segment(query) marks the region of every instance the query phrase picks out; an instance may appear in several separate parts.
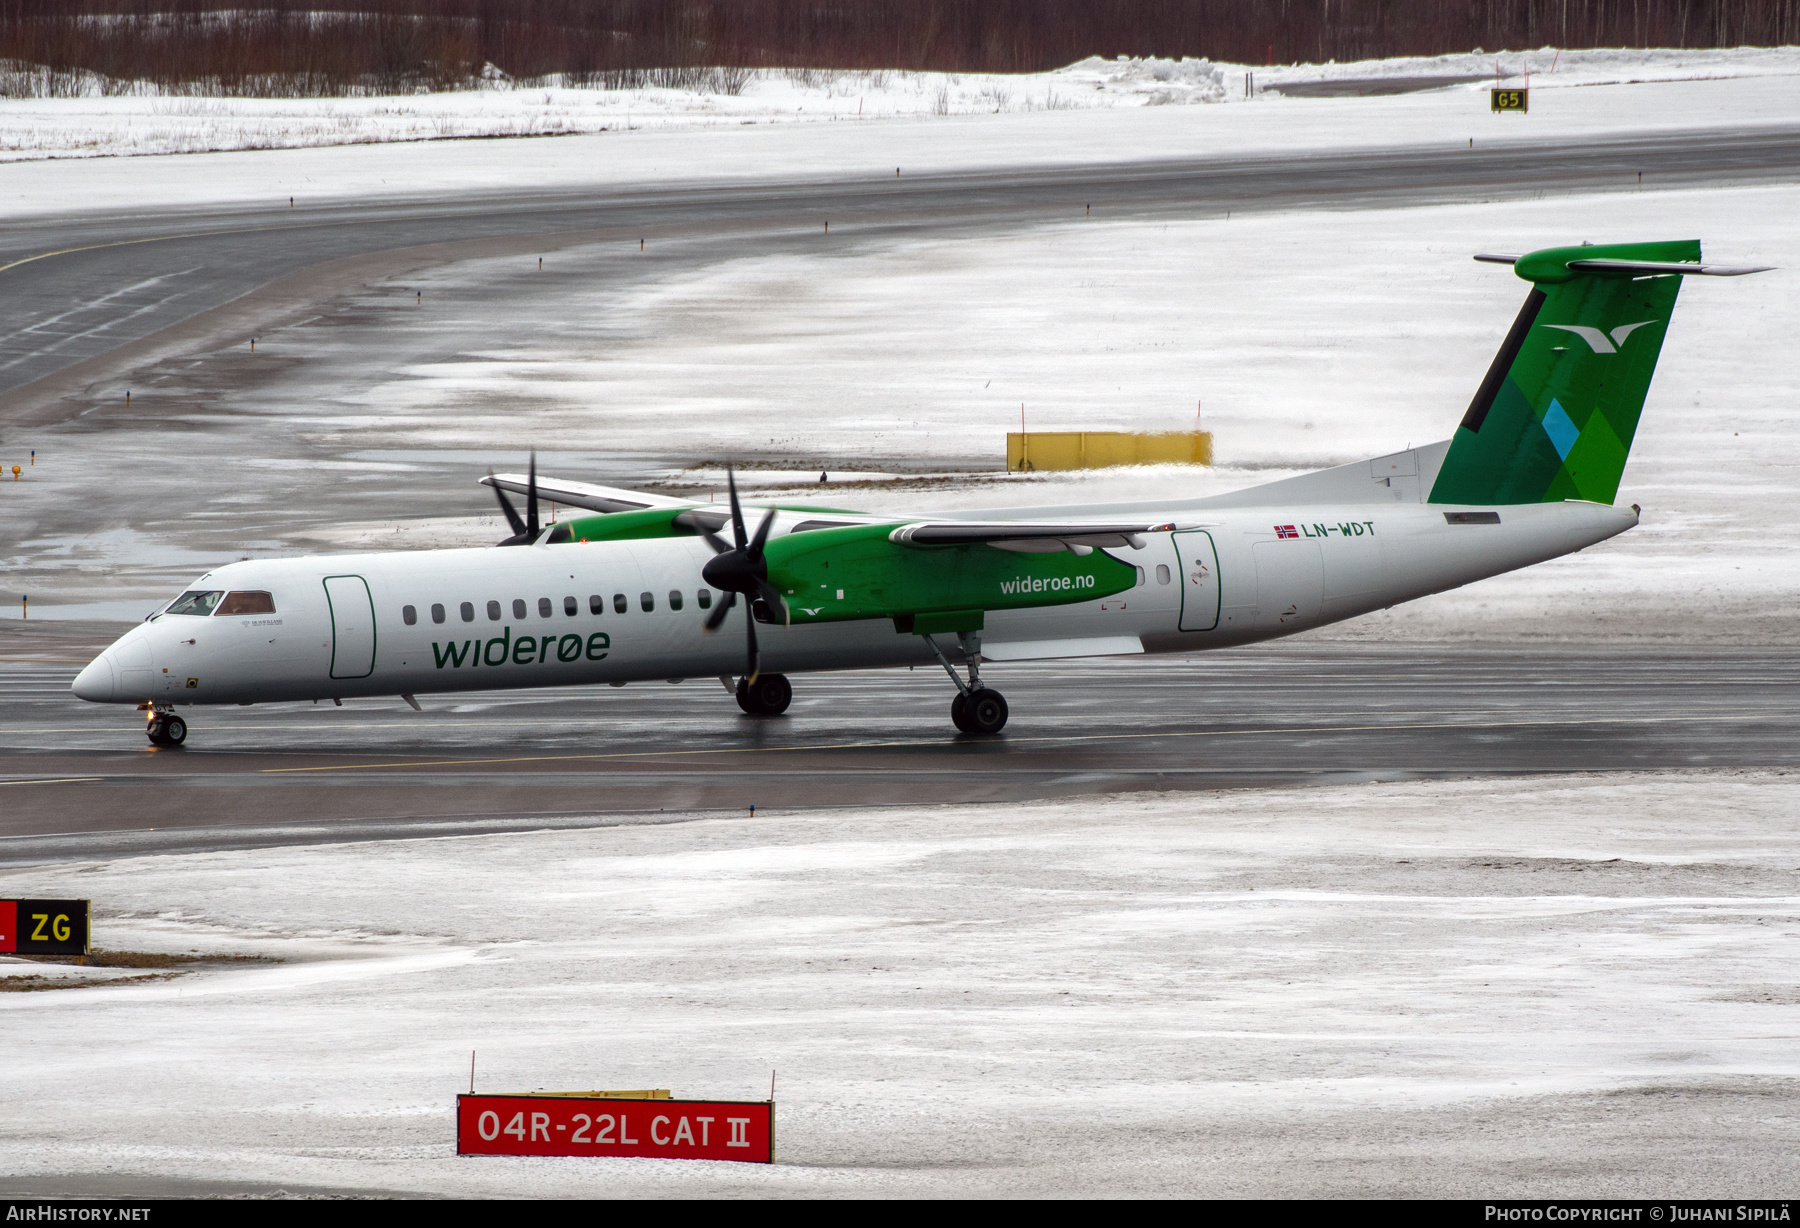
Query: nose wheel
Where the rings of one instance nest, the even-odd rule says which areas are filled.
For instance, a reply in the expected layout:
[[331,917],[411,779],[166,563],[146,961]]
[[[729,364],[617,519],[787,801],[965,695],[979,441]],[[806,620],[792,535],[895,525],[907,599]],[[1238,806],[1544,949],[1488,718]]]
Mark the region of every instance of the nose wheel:
[[188,731],[185,721],[179,716],[172,713],[153,712],[146,731],[148,739],[152,745],[164,747],[179,747],[184,744]]
[[735,692],[737,703],[745,713],[755,716],[779,716],[789,707],[792,697],[792,689],[788,679],[781,674],[761,674],[752,682],[745,678],[738,682]]

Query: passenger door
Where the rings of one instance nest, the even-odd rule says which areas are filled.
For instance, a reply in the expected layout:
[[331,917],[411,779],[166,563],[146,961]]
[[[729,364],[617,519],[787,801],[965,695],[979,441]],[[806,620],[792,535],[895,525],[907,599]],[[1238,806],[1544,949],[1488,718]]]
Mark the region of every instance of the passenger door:
[[329,676],[334,679],[366,678],[372,673],[376,646],[376,628],[371,596],[366,582],[361,576],[333,576],[324,578],[333,631],[333,648]]
[[1220,589],[1216,548],[1210,533],[1196,530],[1176,532],[1172,534],[1178,557],[1178,573],[1181,586],[1179,629],[1183,631],[1209,631],[1217,628],[1220,611]]

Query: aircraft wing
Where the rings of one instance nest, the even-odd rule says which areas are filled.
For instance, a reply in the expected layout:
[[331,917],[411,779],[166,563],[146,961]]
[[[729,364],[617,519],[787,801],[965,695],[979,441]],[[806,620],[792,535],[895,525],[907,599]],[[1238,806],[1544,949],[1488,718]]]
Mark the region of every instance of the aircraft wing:
[[[540,478],[536,481],[539,498],[562,505],[585,508],[596,512],[609,513],[660,508],[683,508],[695,506],[692,500],[567,480]],[[499,474],[479,478],[480,484],[492,486],[524,496],[529,494],[529,481],[527,475]]]
[[970,522],[920,522],[900,526],[889,535],[889,540],[899,544],[919,547],[982,544],[1029,553],[1057,551],[1069,547],[1144,547],[1143,534],[1172,531],[1174,524],[1031,523],[1027,522],[1004,522],[987,524]]

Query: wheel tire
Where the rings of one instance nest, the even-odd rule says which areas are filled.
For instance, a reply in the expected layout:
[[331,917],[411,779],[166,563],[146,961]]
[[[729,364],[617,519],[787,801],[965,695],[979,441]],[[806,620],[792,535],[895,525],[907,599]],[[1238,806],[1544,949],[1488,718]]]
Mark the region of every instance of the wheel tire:
[[184,720],[177,715],[170,715],[163,724],[162,732],[164,745],[179,747],[184,743],[188,731]]
[[1009,713],[1006,701],[999,692],[984,688],[972,693],[968,698],[964,709],[965,719],[970,732],[981,734],[996,734],[1006,725]]
[[164,722],[161,718],[147,723],[146,732],[148,740],[154,746],[168,745],[164,730]]
[[960,690],[952,700],[950,712],[952,722],[959,731],[966,733],[974,732],[967,721],[967,698]]
[[766,674],[758,677],[753,684],[740,683],[738,689],[738,699],[740,706],[749,714],[759,716],[779,716],[789,707],[792,697],[792,688],[785,676],[777,674]]

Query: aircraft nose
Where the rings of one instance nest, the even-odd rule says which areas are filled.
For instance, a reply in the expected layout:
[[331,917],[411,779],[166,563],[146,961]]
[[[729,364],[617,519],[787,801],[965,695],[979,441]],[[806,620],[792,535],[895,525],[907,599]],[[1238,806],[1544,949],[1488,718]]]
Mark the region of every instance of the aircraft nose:
[[115,698],[116,686],[116,674],[109,650],[93,660],[78,674],[71,685],[71,690],[77,697],[89,702],[109,702]]

